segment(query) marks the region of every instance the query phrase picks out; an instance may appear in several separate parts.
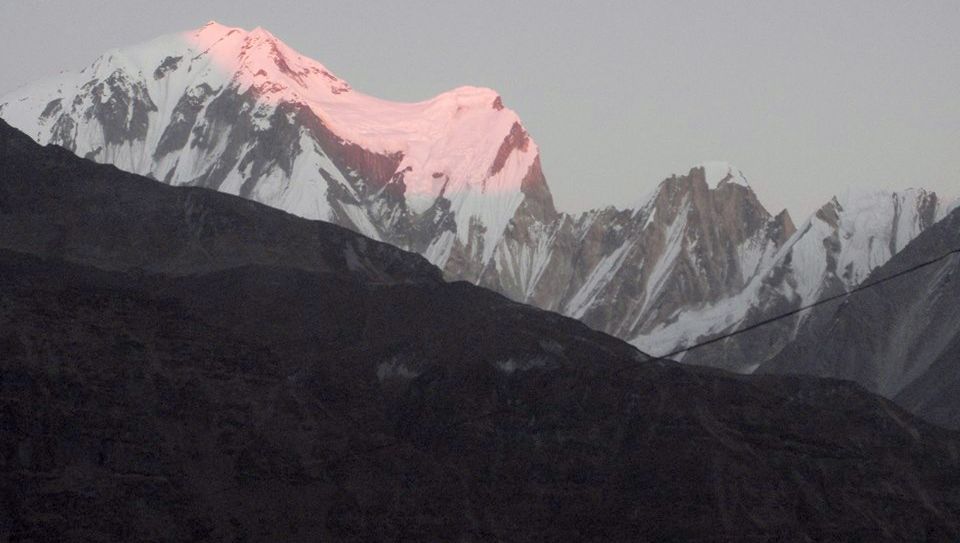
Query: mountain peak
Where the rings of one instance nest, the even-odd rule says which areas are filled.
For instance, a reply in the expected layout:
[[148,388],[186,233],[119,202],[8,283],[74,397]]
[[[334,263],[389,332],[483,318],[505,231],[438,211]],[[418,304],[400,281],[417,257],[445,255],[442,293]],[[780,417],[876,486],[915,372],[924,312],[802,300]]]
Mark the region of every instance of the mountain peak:
[[275,38],[274,35],[267,30],[260,26],[257,26],[247,33],[252,37],[263,37],[269,39]]
[[232,33],[247,33],[244,29],[236,27],[232,27],[221,24],[216,21],[212,20],[201,27],[192,31],[186,32],[186,34],[198,37],[202,35],[211,38],[221,38]]
[[289,89],[297,89],[301,92],[323,91],[336,94],[348,91],[349,87],[318,62],[305,57],[288,46],[267,30],[259,26],[250,31],[240,28],[232,28],[212,22],[196,31],[181,35],[193,51],[190,56],[193,60],[206,59],[212,62],[217,72],[238,82],[244,87],[255,86],[261,90],[268,90],[267,96]]
[[703,168],[705,180],[711,189],[719,188],[722,184],[738,184],[746,187],[750,186],[746,178],[740,170],[728,162],[722,161],[706,161],[696,166],[696,168]]
[[456,248],[484,267],[522,203],[551,217],[554,209],[541,169],[537,144],[495,90],[464,85],[413,104],[386,100],[356,92],[322,64],[294,50],[261,26],[248,31],[211,21],[202,27],[103,54],[87,73],[64,72],[51,86],[25,88],[0,98],[4,117],[39,141],[57,143],[80,155],[179,185],[197,185],[237,194],[310,218],[339,222],[376,238],[389,231],[394,243],[424,252],[442,266]]
[[716,192],[715,196],[746,202],[762,210],[764,214],[770,215],[757,196],[741,171],[730,163],[719,161],[703,162],[691,168],[686,175],[673,174],[665,179],[654,189],[646,193],[629,208],[636,210],[646,209],[655,202],[664,190],[673,195],[678,191],[683,194],[703,191],[706,187],[706,192],[713,193],[728,185],[736,185],[745,189],[732,192]]

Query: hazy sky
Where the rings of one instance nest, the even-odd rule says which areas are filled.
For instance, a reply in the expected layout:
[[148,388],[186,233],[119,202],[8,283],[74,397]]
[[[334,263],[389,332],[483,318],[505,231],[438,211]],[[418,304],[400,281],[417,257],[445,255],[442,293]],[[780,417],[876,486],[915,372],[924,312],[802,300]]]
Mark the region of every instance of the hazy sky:
[[960,1],[733,2],[551,1],[349,1],[209,0],[0,0],[0,93],[63,69],[81,69],[108,48],[136,43],[161,34],[195,28],[212,19],[229,26],[264,27],[302,53],[321,62],[361,92],[393,100],[418,101],[463,84],[497,89],[540,145],[545,172],[560,209],[574,211],[607,204],[629,205],[670,173],[682,173],[704,160],[728,160],[741,168],[771,212],[788,206],[797,221],[850,184],[893,188],[919,186],[960,196]]

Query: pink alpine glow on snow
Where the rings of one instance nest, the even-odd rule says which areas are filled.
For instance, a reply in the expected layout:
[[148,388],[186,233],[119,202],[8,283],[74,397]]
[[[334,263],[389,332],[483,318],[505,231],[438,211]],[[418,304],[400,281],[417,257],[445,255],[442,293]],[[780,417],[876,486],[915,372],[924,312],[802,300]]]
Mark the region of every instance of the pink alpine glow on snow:
[[246,31],[211,22],[199,30],[185,35],[198,56],[207,56],[219,71],[243,92],[253,88],[261,102],[273,105],[285,102],[307,105],[329,129],[345,140],[381,154],[402,153],[403,159],[397,171],[403,171],[407,197],[413,209],[422,210],[443,191],[446,197],[459,190],[474,190],[487,194],[519,194],[521,181],[534,165],[538,152],[536,145],[526,134],[516,113],[504,107],[500,96],[492,89],[464,86],[418,103],[404,103],[382,100],[359,93],[321,64],[299,54],[262,28]]

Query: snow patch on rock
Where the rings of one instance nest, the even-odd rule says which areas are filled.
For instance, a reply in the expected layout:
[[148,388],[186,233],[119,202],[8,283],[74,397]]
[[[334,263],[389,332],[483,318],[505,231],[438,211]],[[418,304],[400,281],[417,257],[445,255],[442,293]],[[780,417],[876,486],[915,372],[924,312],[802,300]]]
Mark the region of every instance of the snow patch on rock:
[[718,188],[721,184],[738,184],[746,187],[750,186],[746,178],[741,171],[728,162],[720,161],[708,161],[700,164],[699,167],[704,169],[705,179],[709,187],[712,189]]

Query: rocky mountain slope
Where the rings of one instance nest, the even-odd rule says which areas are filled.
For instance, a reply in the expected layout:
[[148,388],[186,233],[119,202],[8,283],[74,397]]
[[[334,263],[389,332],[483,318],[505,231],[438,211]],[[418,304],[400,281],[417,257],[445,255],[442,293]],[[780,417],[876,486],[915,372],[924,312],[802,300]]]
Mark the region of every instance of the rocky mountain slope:
[[[808,374],[854,380],[870,390],[895,399],[910,410],[942,425],[960,429],[960,379],[960,280],[960,255],[955,254],[937,263],[862,292],[825,310],[823,318],[809,323],[801,329],[796,340],[762,368],[763,372]],[[888,262],[874,271],[867,281],[876,281],[960,248],[960,209],[955,211],[921,234]]]
[[[0,98],[0,116],[40,142],[60,145],[79,155],[178,186],[205,187],[251,199],[306,218],[325,220],[425,256],[450,278],[478,283],[519,301],[572,316],[658,355],[739,327],[856,283],[932,222],[942,210],[935,195],[921,191],[865,193],[830,202],[797,231],[787,212],[772,215],[762,206],[741,171],[725,163],[708,163],[663,181],[656,191],[624,209],[611,207],[574,216],[556,211],[540,165],[538,148],[514,112],[490,89],[463,87],[413,105],[390,102],[360,94],[318,62],[303,57],[263,29],[247,31],[211,23],[198,30],[159,38],[139,46],[109,51],[79,73],[67,73]],[[778,351],[798,327],[804,315],[770,333],[745,336],[687,356],[683,360],[746,372]]]
[[[786,211],[773,217],[758,200],[742,173],[728,164],[714,163],[692,169],[688,175],[664,180],[655,191],[630,210],[609,208],[584,214],[578,219],[563,215],[543,237],[523,245],[508,238],[494,256],[494,273],[482,275],[479,283],[517,299],[572,316],[658,355],[797,309],[824,297],[851,289],[938,219],[944,208],[936,194],[917,189],[894,192],[878,190],[849,190],[825,205],[797,229]],[[692,352],[682,360],[746,373],[778,352],[812,314],[804,313],[771,326]],[[502,281],[519,268],[534,280],[520,287]]]
[[960,535],[960,435],[936,428],[848,382],[773,376],[746,377],[649,360],[629,345],[571,319],[519,304],[464,282],[447,284],[424,259],[329,224],[304,220],[256,203],[202,189],[170,187],[79,158],[58,147],[42,148],[0,121],[0,418],[0,532],[9,540],[356,540],[439,539],[468,541],[552,539],[655,540],[841,539],[953,541]]
[[[917,189],[894,192],[872,190],[849,190],[824,205],[781,245],[766,267],[762,268],[736,295],[706,308],[682,312],[677,317],[680,323],[689,322],[694,333],[689,337],[708,337],[744,327],[772,316],[788,313],[826,297],[845,292],[860,284],[870,273],[904,248],[912,239],[935,223],[944,208],[936,194]],[[688,361],[746,372],[752,371],[757,364],[777,354],[806,322],[819,320],[824,313],[814,309],[694,352]],[[669,328],[661,327],[650,336],[662,338]]]

